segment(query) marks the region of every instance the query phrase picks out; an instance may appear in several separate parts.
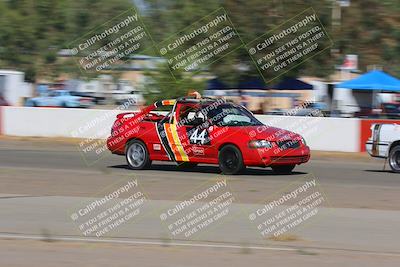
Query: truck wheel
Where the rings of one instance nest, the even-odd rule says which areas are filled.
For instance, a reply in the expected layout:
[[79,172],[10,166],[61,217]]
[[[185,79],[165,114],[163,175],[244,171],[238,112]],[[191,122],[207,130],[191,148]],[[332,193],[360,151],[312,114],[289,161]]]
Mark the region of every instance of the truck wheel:
[[151,164],[148,151],[145,144],[142,141],[138,140],[132,140],[127,143],[125,150],[125,154],[128,165],[131,169],[138,170],[144,169],[150,166]]
[[219,167],[221,171],[225,174],[229,175],[236,174],[243,170],[245,167],[243,162],[243,158],[241,152],[236,146],[232,145],[225,145],[225,146],[221,148],[218,155],[219,163]]
[[293,170],[295,167],[294,163],[293,165],[279,165],[271,166],[272,169],[274,173],[279,174],[291,174]]
[[393,172],[400,173],[400,145],[397,145],[391,149],[389,155],[389,164]]

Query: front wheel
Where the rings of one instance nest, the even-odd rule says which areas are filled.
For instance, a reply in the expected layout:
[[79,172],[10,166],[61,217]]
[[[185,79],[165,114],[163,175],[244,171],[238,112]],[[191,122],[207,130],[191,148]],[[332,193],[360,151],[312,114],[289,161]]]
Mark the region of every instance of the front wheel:
[[141,141],[139,140],[132,140],[127,143],[125,151],[125,154],[128,165],[131,169],[138,170],[144,169],[150,166],[151,164],[148,151],[145,144]]
[[293,165],[279,165],[271,166],[272,169],[274,173],[281,174],[291,174],[293,170],[295,167],[294,163]]
[[400,145],[397,145],[391,149],[389,155],[389,164],[393,172],[400,173]]
[[243,170],[245,167],[243,162],[243,158],[241,152],[236,146],[232,145],[225,145],[224,147],[220,149],[218,157],[219,161],[219,167],[221,171],[225,174],[229,175],[236,174]]

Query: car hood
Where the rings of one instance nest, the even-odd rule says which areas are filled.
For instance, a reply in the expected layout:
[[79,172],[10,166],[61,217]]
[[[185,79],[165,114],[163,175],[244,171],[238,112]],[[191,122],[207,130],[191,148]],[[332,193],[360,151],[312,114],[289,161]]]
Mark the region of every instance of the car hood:
[[251,139],[256,139],[273,141],[294,140],[299,140],[302,138],[299,134],[283,129],[270,126],[262,125],[258,125],[260,126],[252,126],[242,127],[242,131],[244,131],[248,134]]

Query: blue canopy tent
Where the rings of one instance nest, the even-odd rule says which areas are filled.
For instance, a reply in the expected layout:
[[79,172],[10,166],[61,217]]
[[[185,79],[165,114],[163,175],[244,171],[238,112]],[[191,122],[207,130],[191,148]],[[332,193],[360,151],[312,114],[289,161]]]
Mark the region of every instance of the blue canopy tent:
[[271,89],[282,90],[313,90],[313,86],[300,80],[293,78],[286,78],[279,83],[271,87]]
[[222,82],[218,79],[215,78],[207,81],[207,85],[206,90],[223,90],[227,89],[227,86]]
[[251,79],[244,81],[238,83],[237,86],[231,87],[229,87],[217,78],[215,78],[208,81],[207,80],[207,85],[206,90],[248,90],[250,89],[263,90],[267,89],[266,85],[263,80],[259,79]]
[[400,80],[382,71],[375,70],[364,74],[354,79],[340,83],[335,86],[337,88],[351,89],[360,90],[372,90],[387,91],[396,92],[400,91]]
[[239,82],[236,88],[234,88],[238,90],[238,94],[241,94],[245,96],[258,97],[265,97],[266,95],[267,86],[263,80],[259,78],[254,78],[252,79],[248,79],[244,81]]
[[226,95],[225,90],[229,89],[223,82],[216,78],[209,80],[207,82],[206,88],[204,92],[204,95],[208,97],[217,96],[222,96]]
[[262,79],[258,78],[253,78],[255,79],[248,79],[244,81],[239,82],[237,88],[243,90],[243,89],[250,90],[248,89],[264,90],[267,88],[265,83]]
[[205,92],[205,96],[222,96],[220,95],[229,96],[239,96],[240,92],[245,95],[254,96],[266,96],[264,91],[268,88],[265,83],[262,79],[250,79],[238,83],[237,86],[229,87],[218,79],[216,78],[207,81],[207,86]]
[[359,114],[372,114],[374,108],[379,108],[379,103],[384,103],[383,100],[378,100],[378,96],[377,93],[388,92],[400,92],[400,80],[380,70],[373,70],[362,75],[354,79],[340,83],[335,86],[336,89],[348,89],[352,90],[353,100],[348,96],[344,98],[344,92],[340,93],[337,97],[343,99],[337,99],[342,102],[341,104],[342,108],[338,108],[346,113],[346,110],[353,110],[355,106],[358,111],[354,110],[354,114],[357,116],[362,116]]
[[[273,105],[282,107],[284,109],[288,109],[292,108],[296,106],[298,101],[305,101],[310,99],[310,95],[314,95],[312,91],[309,91],[314,89],[312,85],[302,81],[295,78],[285,78],[277,84],[273,85],[268,89],[272,90],[266,95],[272,99]],[[289,99],[290,103],[289,101],[284,99]]]

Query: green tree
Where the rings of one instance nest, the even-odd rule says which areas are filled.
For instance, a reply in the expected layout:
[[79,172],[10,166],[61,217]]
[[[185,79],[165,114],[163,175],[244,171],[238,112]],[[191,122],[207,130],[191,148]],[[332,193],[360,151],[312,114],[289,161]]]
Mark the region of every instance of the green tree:
[[[14,0],[12,1],[0,1],[0,67],[7,68],[13,68],[24,71],[28,80],[34,81],[37,76],[51,78],[56,76],[58,70],[62,69],[59,65],[72,63],[72,61],[60,62],[56,61],[56,55],[59,50],[64,48],[68,48],[68,44],[85,33],[127,10],[133,7],[131,0],[116,0],[112,1],[104,0],[99,0],[95,1],[91,0],[74,1],[62,0]],[[63,69],[76,73],[76,68],[72,66]]]
[[178,72],[174,72],[175,78],[171,75],[170,69],[164,64],[159,66],[159,71],[146,72],[147,79],[142,88],[141,88],[144,93],[147,104],[150,104],[163,99],[175,99],[187,95],[190,90],[194,90],[202,93],[204,89],[205,85],[204,80],[200,79],[196,79],[193,75],[189,73]]

